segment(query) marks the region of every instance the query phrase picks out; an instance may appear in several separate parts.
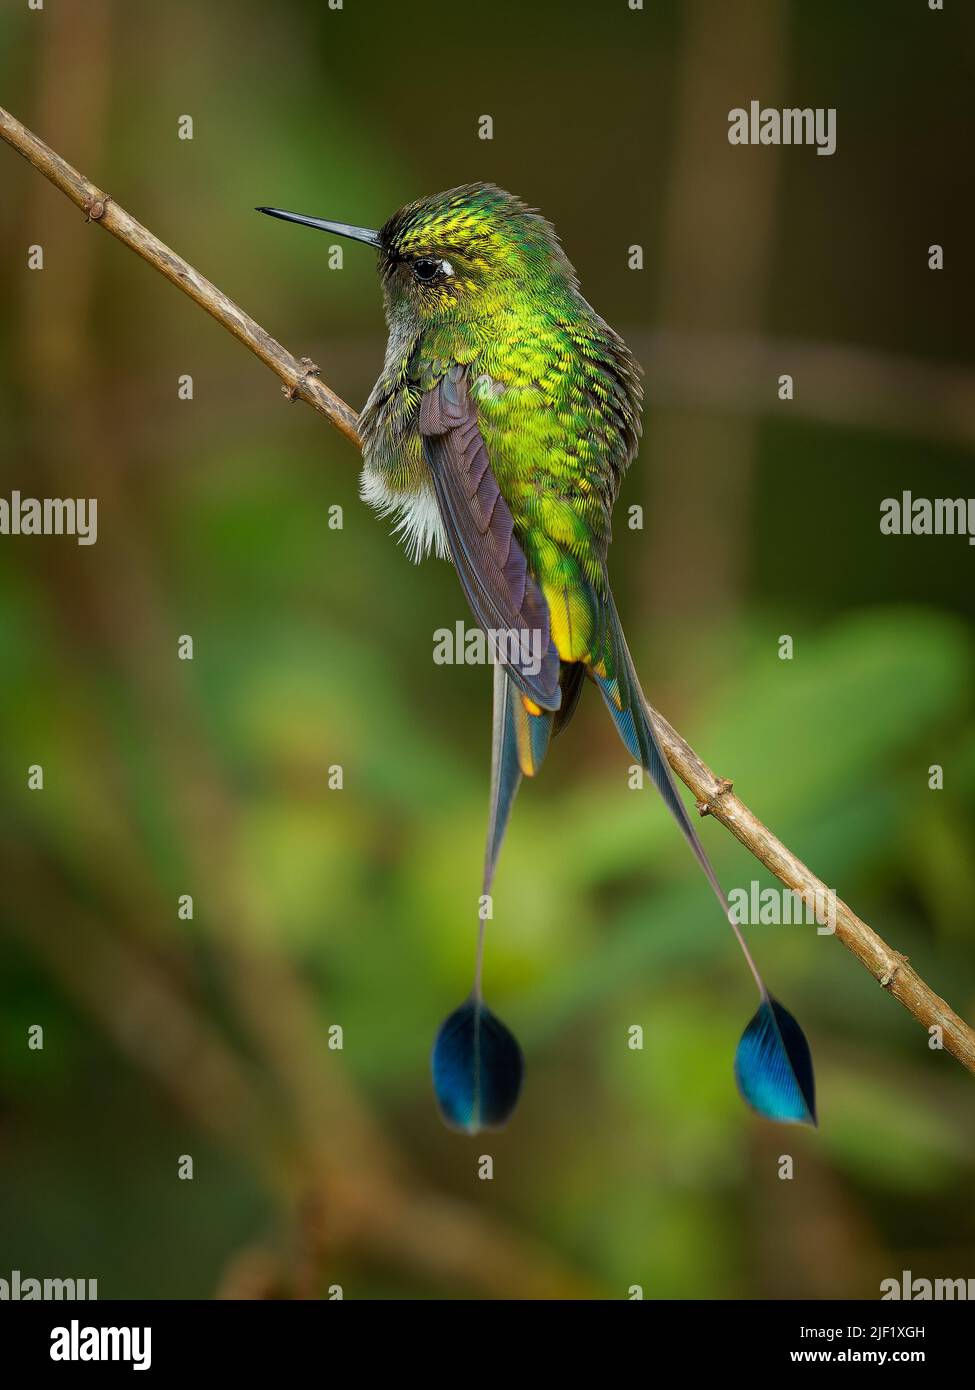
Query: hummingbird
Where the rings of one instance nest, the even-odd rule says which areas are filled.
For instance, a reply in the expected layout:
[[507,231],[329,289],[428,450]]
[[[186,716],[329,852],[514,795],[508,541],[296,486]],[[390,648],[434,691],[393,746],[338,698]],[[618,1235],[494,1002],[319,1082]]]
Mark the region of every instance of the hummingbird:
[[[641,436],[642,372],[624,341],[590,306],[551,222],[494,184],[477,182],[420,199],[396,211],[378,230],[262,206],[258,212],[364,243],[376,252],[388,331],[384,366],[360,417],[363,459],[360,496],[381,514],[395,518],[394,530],[415,561],[431,553],[451,560],[474,618],[490,639],[494,667],[492,765],[481,903],[489,896],[512,805],[523,778],[537,775],[552,739],[568,725],[587,680],[597,686],[629,755],[645,769],[689,845],[733,930],[759,992],[759,1005],[736,1047],[734,1073],[743,1099],[760,1115],[782,1121],[816,1124],[813,1070],[808,1044],[798,1022],[767,990],[680,795],[658,739],[614,602],[608,569],[612,510]],[[525,1067],[520,1045],[483,999],[485,915],[481,908],[471,995],[441,1025],[431,1056],[435,1094],[445,1123],[469,1133],[504,1125],[518,1102]]]

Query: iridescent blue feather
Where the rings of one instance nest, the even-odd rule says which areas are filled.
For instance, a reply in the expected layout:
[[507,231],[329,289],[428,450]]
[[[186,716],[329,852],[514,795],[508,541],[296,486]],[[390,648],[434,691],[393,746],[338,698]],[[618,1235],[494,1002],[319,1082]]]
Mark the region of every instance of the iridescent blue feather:
[[735,1056],[735,1075],[740,1092],[747,1103],[760,1114],[772,1120],[816,1125],[815,1090],[812,1061],[809,1046],[800,1025],[779,1002],[767,995],[741,1037]]
[[505,1123],[514,1109],[521,1089],[524,1066],[520,1047],[513,1035],[481,1001],[472,997],[444,1021],[437,1035],[432,1056],[434,1089],[444,1121],[450,1126],[473,1134],[484,1128],[497,1128]]

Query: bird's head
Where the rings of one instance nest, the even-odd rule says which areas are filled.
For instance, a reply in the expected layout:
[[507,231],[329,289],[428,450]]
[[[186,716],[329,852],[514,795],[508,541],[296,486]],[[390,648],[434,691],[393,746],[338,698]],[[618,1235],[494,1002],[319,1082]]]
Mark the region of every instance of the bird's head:
[[556,284],[576,288],[575,274],[550,223],[513,196],[491,184],[472,183],[413,202],[394,213],[378,231],[267,208],[258,211],[358,240],[376,248],[390,322],[406,317],[425,322],[443,318],[476,319],[500,312],[516,303],[518,295],[545,294]]

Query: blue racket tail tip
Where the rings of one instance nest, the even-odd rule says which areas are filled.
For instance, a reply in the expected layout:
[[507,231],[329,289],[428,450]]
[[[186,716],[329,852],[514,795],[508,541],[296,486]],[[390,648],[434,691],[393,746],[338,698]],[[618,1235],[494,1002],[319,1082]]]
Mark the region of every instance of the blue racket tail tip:
[[524,1064],[521,1048],[511,1031],[478,999],[472,996],[449,1016],[440,1027],[434,1044],[431,1061],[434,1089],[441,1116],[448,1126],[470,1134],[503,1126],[515,1109],[522,1087]]
[[779,1122],[817,1125],[814,1073],[810,1048],[800,1025],[784,1006],[770,996],[765,994],[757,1011],[746,1028],[736,1050],[734,1069],[739,1091],[748,1105],[763,1117]]

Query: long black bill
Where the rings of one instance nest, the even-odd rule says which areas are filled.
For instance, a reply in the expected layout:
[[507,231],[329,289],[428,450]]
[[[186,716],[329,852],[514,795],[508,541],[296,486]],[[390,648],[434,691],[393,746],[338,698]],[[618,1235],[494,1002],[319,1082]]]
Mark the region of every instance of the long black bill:
[[379,248],[381,244],[378,231],[334,221],[325,220],[270,207],[257,207],[256,211],[287,221],[334,233]]

